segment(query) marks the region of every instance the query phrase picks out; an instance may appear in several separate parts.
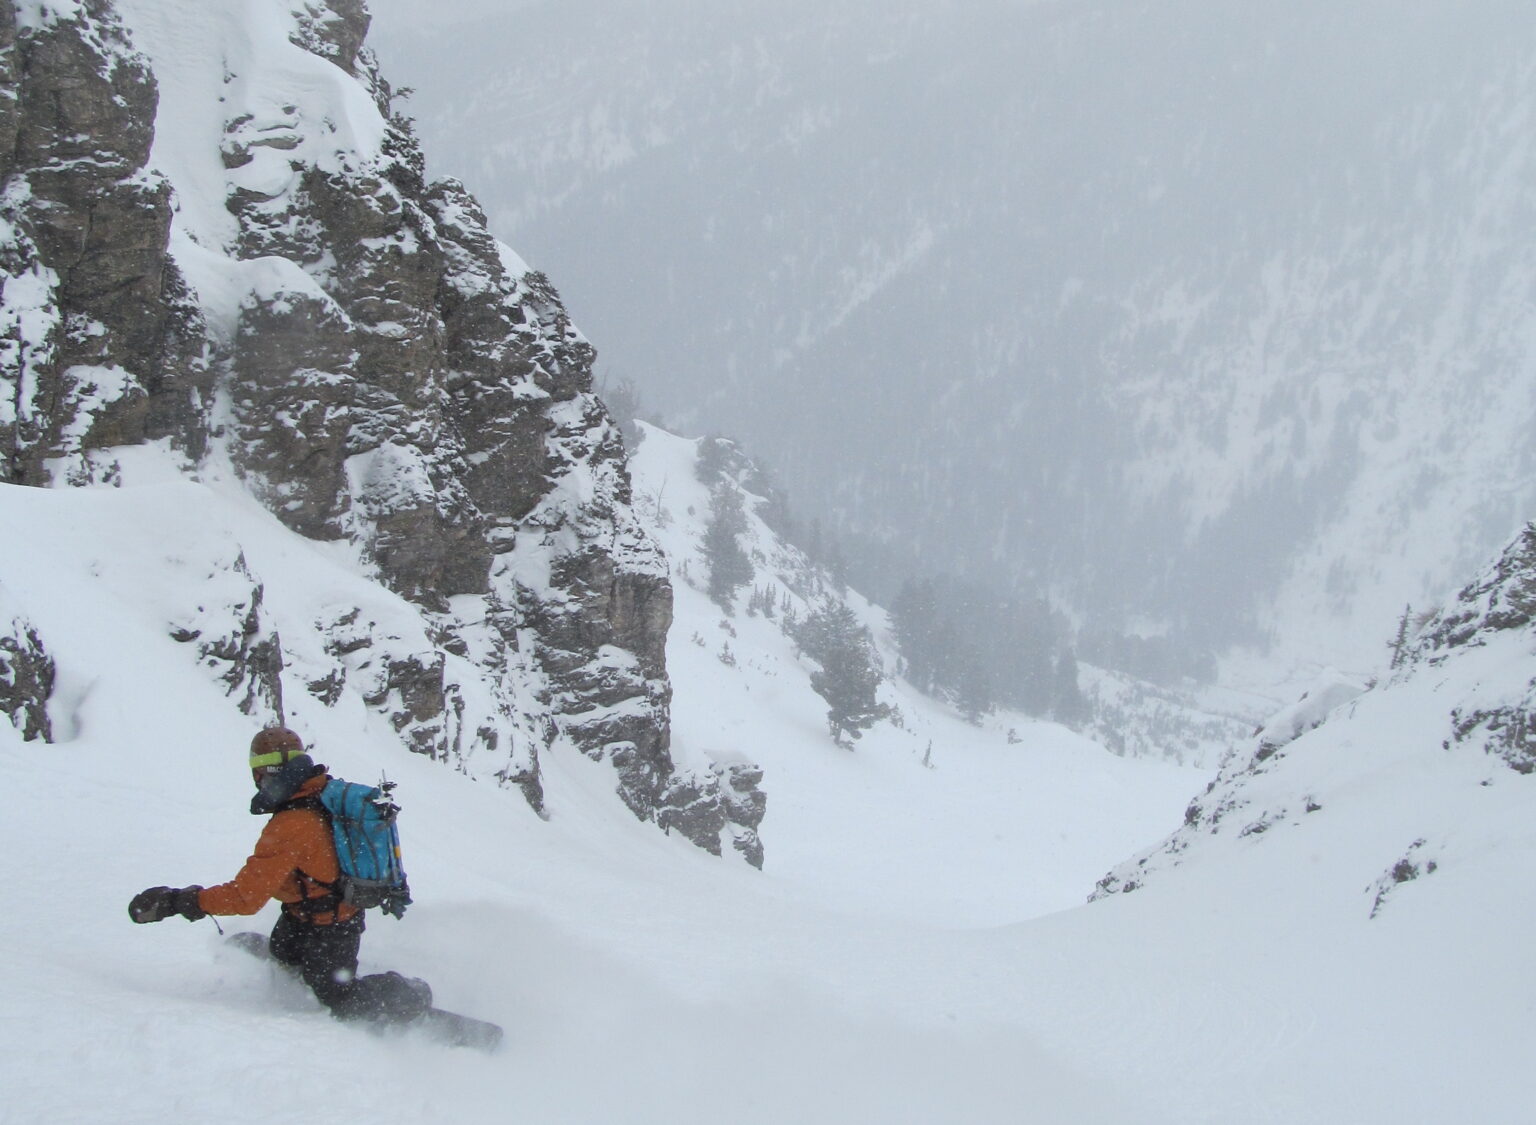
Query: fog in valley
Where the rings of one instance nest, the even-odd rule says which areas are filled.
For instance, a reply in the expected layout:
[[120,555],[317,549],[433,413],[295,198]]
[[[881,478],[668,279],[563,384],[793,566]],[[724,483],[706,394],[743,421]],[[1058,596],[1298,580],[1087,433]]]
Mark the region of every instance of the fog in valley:
[[494,231],[551,278],[597,351],[608,387],[635,389],[643,414],[683,433],[729,435],[773,472],[799,536],[843,557],[851,582],[889,605],[914,578],[939,577],[992,604],[1039,607],[1083,658],[1168,678],[1186,674],[1275,682],[1327,663],[1366,673],[1380,663],[1405,606],[1427,610],[1536,511],[1536,247],[1535,243],[1536,27],[1517,0],[1360,0],[1236,6],[1223,0],[1019,2],[580,0],[565,3],[374,0],[372,41],[393,81],[416,88],[399,110],[415,118],[435,174],[461,177],[484,205]]

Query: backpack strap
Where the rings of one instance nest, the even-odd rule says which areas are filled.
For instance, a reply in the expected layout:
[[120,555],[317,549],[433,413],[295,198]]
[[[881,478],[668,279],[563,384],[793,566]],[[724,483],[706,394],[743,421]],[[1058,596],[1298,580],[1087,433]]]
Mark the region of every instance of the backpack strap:
[[[335,882],[325,882],[296,867],[295,873],[301,883],[301,898],[297,902],[283,904],[283,910],[312,924],[315,916],[326,913],[333,915],[333,922],[341,920],[337,916],[343,897],[339,879]],[[309,796],[288,801],[278,811],[286,811],[292,809],[309,809],[319,813],[325,824],[327,839],[331,841],[334,850],[331,813],[317,796]],[[304,889],[306,885],[321,888],[325,893],[311,897]]]

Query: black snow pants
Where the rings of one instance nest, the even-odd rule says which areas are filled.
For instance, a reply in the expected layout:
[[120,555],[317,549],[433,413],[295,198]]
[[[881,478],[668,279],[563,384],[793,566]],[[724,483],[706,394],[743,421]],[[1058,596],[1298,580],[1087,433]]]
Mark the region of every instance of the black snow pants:
[[324,1005],[339,1019],[365,1019],[399,1024],[417,1019],[431,1006],[431,989],[425,982],[390,972],[357,977],[358,956],[365,918],[361,913],[346,921],[322,925],[303,922],[284,911],[269,937],[269,947],[274,960],[294,967]]

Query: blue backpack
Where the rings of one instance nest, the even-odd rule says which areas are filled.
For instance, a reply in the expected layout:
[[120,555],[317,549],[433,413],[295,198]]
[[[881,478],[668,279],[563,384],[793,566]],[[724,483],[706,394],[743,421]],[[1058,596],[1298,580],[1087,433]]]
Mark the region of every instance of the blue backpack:
[[384,913],[400,918],[412,900],[402,863],[396,818],[400,808],[389,797],[396,784],[383,779],[377,787],[332,778],[317,797],[331,824],[341,874],[335,887],[341,901],[363,910],[379,906]]

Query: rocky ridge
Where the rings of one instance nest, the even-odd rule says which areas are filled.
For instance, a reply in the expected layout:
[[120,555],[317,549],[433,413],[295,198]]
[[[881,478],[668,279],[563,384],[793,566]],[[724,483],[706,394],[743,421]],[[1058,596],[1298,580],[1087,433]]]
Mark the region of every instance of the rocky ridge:
[[[186,615],[166,626],[259,722],[284,718],[283,692],[306,691],[330,707],[354,692],[414,751],[518,787],[542,810],[541,755],[561,744],[616,765],[616,789],[635,815],[682,828],[698,844],[718,851],[719,830],[688,833],[680,811],[700,801],[700,772],[672,760],[665,644],[673,598],[665,562],[634,511],[621,436],[592,390],[593,348],[573,326],[552,285],[491,236],[480,208],[460,183],[427,180],[421,150],[365,43],[369,17],[362,0],[278,0],[259,12],[217,2],[179,13],[153,0],[25,0],[0,7],[0,481],[17,486],[120,484],[126,449],[152,449],[198,480],[237,480],[294,533],[344,549],[411,608],[391,618],[350,603],[326,607],[307,636],[278,635],[262,614],[262,583],[235,544],[221,568],[188,587]],[[6,710],[29,734],[47,738],[45,642],[18,623],[7,651]],[[206,33],[212,51],[219,19],[246,18],[250,49],[209,62],[174,37]],[[162,102],[160,82],[206,86],[206,111]],[[186,144],[194,111],[223,138],[216,154]],[[741,779],[703,770],[715,805],[730,807]],[[197,194],[205,164],[222,175],[223,195],[211,201]]]
[[[1536,635],[1536,524],[1529,524],[1493,565],[1460,591],[1453,605],[1435,615],[1419,632],[1405,659],[1409,667],[1439,668],[1459,650],[1487,647],[1506,635]],[[1451,731],[1446,746],[1481,748],[1521,774],[1536,772],[1536,676],[1532,677],[1519,694],[1466,699],[1451,711]]]
[[[1259,847],[1271,836],[1304,831],[1328,818],[1335,803],[1351,806],[1353,816],[1395,823],[1401,854],[1381,856],[1381,873],[1366,889],[1373,919],[1396,887],[1439,870],[1448,839],[1472,836],[1462,807],[1475,808],[1476,794],[1536,771],[1532,715],[1536,708],[1536,524],[1529,524],[1478,577],[1463,587],[1445,607],[1423,615],[1403,638],[1391,671],[1369,687],[1336,674],[1324,675],[1299,702],[1280,711],[1228,755],[1208,789],[1189,804],[1182,826],[1161,843],[1115,868],[1100,880],[1092,898],[1133,891],[1182,865],[1246,846]],[[1435,785],[1439,808],[1424,806],[1421,792],[1388,815],[1361,799],[1386,778],[1394,781],[1444,775]]]

